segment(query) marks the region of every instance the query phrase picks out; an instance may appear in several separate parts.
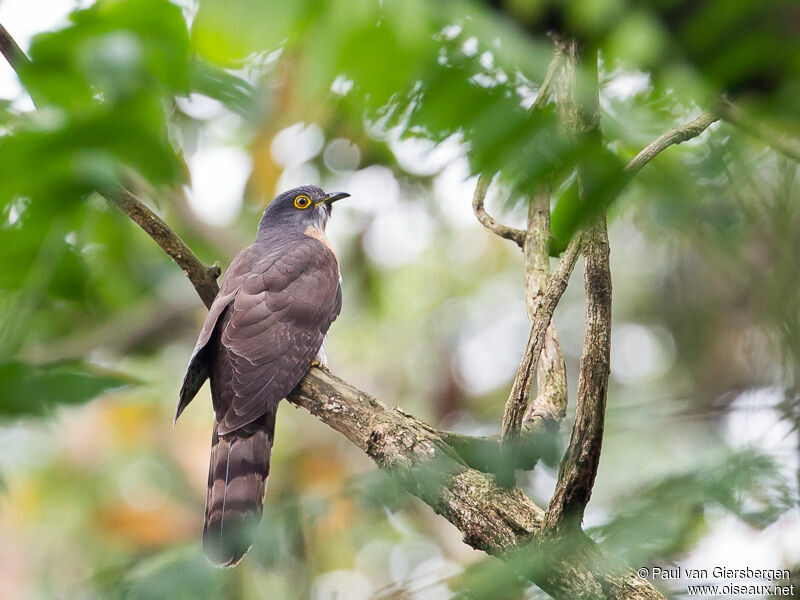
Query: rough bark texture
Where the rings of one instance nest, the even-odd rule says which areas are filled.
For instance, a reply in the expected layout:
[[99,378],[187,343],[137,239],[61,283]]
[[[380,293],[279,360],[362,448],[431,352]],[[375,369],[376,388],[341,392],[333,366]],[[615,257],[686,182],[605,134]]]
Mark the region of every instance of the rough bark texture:
[[307,410],[324,423],[343,434],[411,493],[417,496],[462,531],[464,542],[475,548],[509,561],[519,572],[556,598],[575,599],[619,598],[648,600],[664,598],[646,581],[612,558],[580,531],[562,538],[542,535],[544,512],[518,488],[507,489],[500,486],[489,476],[467,466],[431,427],[398,409],[389,410],[375,399],[324,370],[314,367],[287,400]]
[[324,369],[314,367],[288,398],[290,402],[305,409],[326,424],[342,434],[363,451],[382,469],[387,471],[409,491],[430,505],[433,510],[446,518],[462,532],[465,542],[475,548],[499,555],[520,544],[526,544],[541,527],[544,512],[518,488],[508,489],[499,486],[490,476],[468,467],[431,427],[398,409],[389,410],[372,397],[343,381]]
[[579,527],[585,508],[589,500],[600,460],[610,363],[611,313],[611,278],[609,264],[609,247],[605,220],[603,216],[598,218],[591,228],[587,231],[584,244],[585,286],[587,296],[585,335],[579,374],[576,415],[569,445],[561,467],[557,484],[547,514],[546,520],[548,528],[556,528],[568,521]]
[[581,234],[579,233],[573,237],[559,262],[535,311],[532,328],[505,407],[502,424],[502,436],[513,444],[519,436],[522,422],[528,407],[531,386],[545,342],[546,331],[549,326],[556,306],[567,286],[570,275],[580,252]]
[[[528,225],[524,247],[525,269],[526,307],[529,320],[534,323],[537,309],[543,300],[550,277],[549,250],[550,226],[550,195],[548,187],[543,186],[534,196],[529,204]],[[537,421],[544,420],[557,424],[565,417],[567,405],[567,389],[566,368],[555,325],[551,320],[544,337],[541,355],[537,367],[537,394],[524,417],[523,422],[523,429],[534,427]]]

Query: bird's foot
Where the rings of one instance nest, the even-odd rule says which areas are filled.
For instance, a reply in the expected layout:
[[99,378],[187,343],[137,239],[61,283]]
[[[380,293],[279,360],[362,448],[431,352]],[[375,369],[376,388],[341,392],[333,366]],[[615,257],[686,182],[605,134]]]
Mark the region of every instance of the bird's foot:
[[318,367],[323,369],[328,370],[327,364],[321,359],[317,358],[317,359],[313,360],[311,364],[311,367]]

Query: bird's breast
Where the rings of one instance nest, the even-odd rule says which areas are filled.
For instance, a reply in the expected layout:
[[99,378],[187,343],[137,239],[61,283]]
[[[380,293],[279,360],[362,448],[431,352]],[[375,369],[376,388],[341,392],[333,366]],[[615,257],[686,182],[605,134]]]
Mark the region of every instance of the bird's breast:
[[324,230],[318,227],[312,225],[305,228],[304,234],[307,236],[315,239],[322,243],[333,255],[338,265],[338,257],[326,234]]

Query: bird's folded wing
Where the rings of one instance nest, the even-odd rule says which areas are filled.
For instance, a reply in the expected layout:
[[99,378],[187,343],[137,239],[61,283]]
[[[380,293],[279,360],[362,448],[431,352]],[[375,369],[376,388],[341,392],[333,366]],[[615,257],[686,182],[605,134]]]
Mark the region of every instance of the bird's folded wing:
[[238,290],[226,316],[219,347],[232,369],[230,387],[215,407],[221,434],[234,430],[258,418],[275,405],[295,387],[305,374],[318,351],[331,322],[337,317],[341,306],[338,265],[335,258],[328,248],[312,237],[293,244],[276,259],[254,264]]
[[259,256],[258,249],[250,245],[237,255],[232,262],[223,279],[221,287],[210,308],[190,359],[180,392],[175,417],[175,421],[192,400],[209,376],[208,365],[204,352],[220,318],[231,303],[245,280],[250,273],[255,258]]

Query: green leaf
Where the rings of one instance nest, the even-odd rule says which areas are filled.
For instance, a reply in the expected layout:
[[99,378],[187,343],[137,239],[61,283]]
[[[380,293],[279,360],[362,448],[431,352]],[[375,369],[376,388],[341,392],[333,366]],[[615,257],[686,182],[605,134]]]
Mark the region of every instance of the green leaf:
[[189,41],[187,27],[179,8],[165,0],[117,0],[100,2],[89,8],[71,13],[72,25],[61,30],[38,35],[34,38],[30,51],[32,63],[19,73],[35,100],[71,109],[80,108],[92,100],[97,92],[103,93],[103,101],[112,102],[143,90],[160,89],[163,93],[186,92],[189,79]]
[[201,59],[197,59],[192,63],[191,80],[191,86],[193,90],[223,103],[230,109],[243,117],[248,119],[254,116],[256,105],[255,98],[256,92],[248,81]]
[[235,3],[224,0],[203,0],[193,22],[192,31],[192,40],[197,51],[203,56],[213,62],[226,66],[234,66],[250,55],[259,52],[275,50],[288,39],[299,34],[298,27],[308,16],[325,8],[313,0],[305,0],[290,2],[270,2],[262,0],[239,0]]
[[101,371],[82,362],[62,362],[45,365],[34,365],[19,361],[0,362],[0,417],[44,416],[57,405],[75,405],[84,403],[108,391],[131,385],[134,381],[122,375]]
[[626,176],[622,162],[615,154],[603,147],[587,141],[580,147],[578,160],[580,177],[580,186],[577,178],[565,191],[553,209],[551,221],[551,231],[553,238],[557,241],[556,250],[563,250],[577,229],[591,217],[606,210],[617,197],[626,180]]

